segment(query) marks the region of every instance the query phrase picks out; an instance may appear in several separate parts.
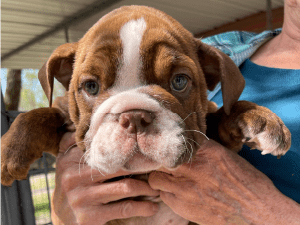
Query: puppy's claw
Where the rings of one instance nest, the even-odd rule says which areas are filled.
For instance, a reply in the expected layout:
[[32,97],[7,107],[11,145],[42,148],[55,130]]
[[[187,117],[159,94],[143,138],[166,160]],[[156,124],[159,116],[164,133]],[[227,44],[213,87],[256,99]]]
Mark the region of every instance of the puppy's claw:
[[272,152],[272,150],[264,150],[260,153],[263,155],[264,155],[268,154]]

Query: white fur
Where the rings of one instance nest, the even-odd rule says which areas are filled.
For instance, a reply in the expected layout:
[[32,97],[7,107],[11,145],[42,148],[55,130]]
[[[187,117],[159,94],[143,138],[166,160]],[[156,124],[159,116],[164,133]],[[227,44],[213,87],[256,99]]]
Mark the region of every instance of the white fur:
[[[129,165],[133,167],[128,170],[142,172],[157,169],[162,166],[169,167],[173,167],[185,150],[184,140],[182,135],[184,131],[180,124],[182,120],[178,115],[163,107],[155,100],[147,95],[139,92],[139,89],[133,89],[133,90],[122,92],[111,97],[101,104],[92,117],[89,131],[87,133],[85,141],[91,144],[87,147],[86,162],[93,168],[99,169],[102,172],[113,173]],[[140,142],[135,140],[135,136],[131,138],[131,134],[127,134],[123,127],[119,125],[117,119],[117,114],[134,109],[139,109],[149,111],[155,114],[155,118],[152,123],[151,132],[146,135],[140,135]]]
[[144,19],[145,18],[141,18],[137,20],[132,20],[124,24],[120,31],[120,38],[122,42],[123,48],[123,55],[122,62],[117,75],[117,79],[114,85],[115,89],[122,90],[127,90],[131,88],[136,87],[141,85],[140,75],[141,63],[140,50],[140,46],[144,32],[146,29],[147,25]]
[[270,133],[265,131],[257,134],[254,134],[254,133],[251,128],[244,130],[244,136],[246,137],[250,137],[251,139],[247,142],[253,142],[256,144],[254,148],[262,151],[261,154],[263,155],[270,154],[275,155],[284,154],[285,152],[286,151],[282,148],[281,147],[280,143],[278,143],[274,137],[270,135]]

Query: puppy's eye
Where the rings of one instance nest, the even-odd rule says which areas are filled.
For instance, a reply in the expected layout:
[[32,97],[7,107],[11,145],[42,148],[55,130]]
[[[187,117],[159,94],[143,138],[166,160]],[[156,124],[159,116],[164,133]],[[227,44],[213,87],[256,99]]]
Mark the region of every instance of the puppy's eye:
[[184,74],[179,74],[175,76],[171,82],[171,88],[176,91],[181,92],[185,91],[186,88],[188,83],[188,79],[186,75]]
[[99,86],[97,82],[93,81],[88,81],[84,83],[84,88],[88,94],[93,95],[97,95],[99,91]]

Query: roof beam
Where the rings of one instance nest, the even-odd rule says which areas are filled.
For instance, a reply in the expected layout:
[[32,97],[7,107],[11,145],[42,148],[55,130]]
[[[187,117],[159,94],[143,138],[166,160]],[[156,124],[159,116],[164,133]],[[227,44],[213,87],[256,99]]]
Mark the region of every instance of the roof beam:
[[1,61],[3,61],[14,55],[27,48],[57,32],[83,20],[95,14],[116,3],[122,0],[99,0],[88,6],[85,8],[80,10],[72,15],[68,17],[58,24],[41,34],[37,36],[20,46],[5,54],[1,57]]
[[[266,13],[267,12],[263,11],[237,20],[206,31],[196,34],[195,33],[195,37],[199,38],[203,38],[215,35],[216,34],[223,33],[229,31],[245,31],[256,32],[258,33],[263,31],[267,29],[266,24]],[[272,12],[272,25],[273,29],[277,28],[282,27],[283,21],[283,11],[284,11],[283,7],[279,7],[281,8],[273,9]]]

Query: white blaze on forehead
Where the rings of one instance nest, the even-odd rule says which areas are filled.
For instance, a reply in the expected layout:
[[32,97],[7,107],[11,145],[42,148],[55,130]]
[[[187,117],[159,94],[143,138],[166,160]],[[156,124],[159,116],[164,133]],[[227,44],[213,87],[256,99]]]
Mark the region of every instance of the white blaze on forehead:
[[113,88],[122,91],[141,86],[140,74],[141,64],[140,50],[140,46],[144,32],[147,26],[145,19],[141,18],[137,20],[132,20],[123,25],[120,31],[120,37],[122,42],[123,48],[123,55],[122,62],[117,75],[117,79]]

